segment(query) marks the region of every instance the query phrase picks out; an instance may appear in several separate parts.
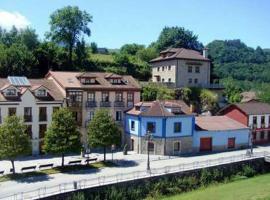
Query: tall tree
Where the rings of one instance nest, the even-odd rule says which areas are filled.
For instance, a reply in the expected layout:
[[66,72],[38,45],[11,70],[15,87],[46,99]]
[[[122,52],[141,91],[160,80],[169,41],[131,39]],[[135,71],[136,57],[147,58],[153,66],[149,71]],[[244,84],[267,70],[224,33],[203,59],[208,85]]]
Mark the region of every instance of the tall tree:
[[64,157],[66,153],[78,152],[79,151],[81,147],[80,138],[80,133],[76,124],[75,120],[71,111],[70,111],[66,108],[61,108],[55,112],[52,117],[52,122],[50,126],[47,130],[45,134],[45,138],[44,149],[46,153],[61,154],[62,156],[62,166],[64,166]]
[[203,46],[198,40],[198,36],[193,34],[193,32],[182,27],[176,27],[164,27],[160,34],[157,41],[151,45],[157,48],[158,52],[166,49],[170,47],[181,48],[185,48],[189,49],[198,50],[198,51],[202,50]]
[[106,148],[112,145],[116,145],[120,144],[121,136],[121,131],[116,123],[111,116],[108,110],[104,109],[101,109],[96,111],[93,118],[89,124],[88,129],[88,139],[90,147],[103,147],[104,151],[104,161],[106,161]]
[[61,9],[56,10],[50,17],[50,32],[47,36],[51,37],[54,41],[65,44],[67,46],[69,54],[69,63],[71,67],[72,65],[72,53],[75,45],[80,39],[83,34],[90,36],[90,29],[88,26],[89,23],[92,22],[92,16],[85,11],[81,11],[77,6],[71,7],[73,6],[68,6]]
[[22,119],[14,115],[6,118],[5,118],[4,122],[0,127],[0,158],[2,159],[6,159],[10,160],[12,165],[13,171],[14,174],[15,172],[15,167],[14,162],[16,158],[18,156],[30,154],[31,150],[31,145],[30,138],[27,133],[26,129],[27,129]]

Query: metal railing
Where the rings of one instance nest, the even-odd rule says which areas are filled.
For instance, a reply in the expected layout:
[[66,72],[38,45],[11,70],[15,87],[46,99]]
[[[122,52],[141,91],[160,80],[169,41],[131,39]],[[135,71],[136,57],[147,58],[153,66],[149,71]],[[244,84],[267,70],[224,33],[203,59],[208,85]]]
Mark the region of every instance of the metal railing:
[[85,104],[86,108],[93,107],[97,107],[97,102],[95,101],[86,101],[86,106]]
[[95,178],[84,179],[77,181],[69,182],[56,185],[49,187],[44,187],[37,189],[9,195],[4,196],[0,196],[0,199],[24,200],[31,199],[37,199],[47,197],[58,194],[84,189],[107,185],[117,183],[125,182],[129,181],[142,179],[176,173],[194,170],[204,168],[233,163],[243,161],[266,157],[270,153],[266,152],[259,152],[251,155],[243,154],[234,156],[226,157],[222,157],[203,161],[199,161],[171,166],[166,166],[159,168],[152,168],[150,173],[145,170],[141,171],[136,171],[128,173],[122,173],[114,175],[108,176],[98,176]]

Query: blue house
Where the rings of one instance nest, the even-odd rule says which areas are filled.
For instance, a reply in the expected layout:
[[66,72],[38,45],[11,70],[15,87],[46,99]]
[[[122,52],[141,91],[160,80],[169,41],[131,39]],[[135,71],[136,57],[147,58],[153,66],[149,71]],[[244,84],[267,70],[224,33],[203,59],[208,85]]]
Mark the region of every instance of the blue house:
[[[135,104],[134,108],[126,112],[125,117],[125,139],[131,150],[143,154],[147,153],[147,147],[151,153],[161,155],[178,155],[197,152],[222,151],[243,148],[247,147],[249,144],[250,133],[248,127],[236,121],[225,116],[213,116],[195,117],[195,115],[191,113],[188,106],[183,101],[177,100],[173,101],[164,101],[142,102]],[[154,138],[149,142],[147,141],[145,135],[150,132]]]
[[[138,153],[147,153],[147,145],[151,154],[168,155],[177,155],[185,153],[191,153],[193,144],[192,137],[195,125],[195,118],[193,114],[189,112],[189,107],[182,101],[154,101],[152,102],[141,102],[135,105],[135,107],[127,112],[125,116],[125,124],[126,140],[130,147],[130,149],[135,151]],[[152,133],[153,139],[151,142],[147,143],[145,136],[146,133]]]

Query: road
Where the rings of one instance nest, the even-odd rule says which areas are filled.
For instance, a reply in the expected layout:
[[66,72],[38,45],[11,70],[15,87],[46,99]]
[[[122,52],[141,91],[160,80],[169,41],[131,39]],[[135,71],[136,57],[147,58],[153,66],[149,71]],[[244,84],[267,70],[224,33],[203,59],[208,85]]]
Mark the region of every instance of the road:
[[[68,173],[54,174],[46,176],[37,177],[29,178],[21,180],[13,181],[0,182],[0,198],[8,195],[35,190],[41,188],[55,186],[60,184],[67,183],[84,179],[94,179],[98,177],[109,176],[120,174],[146,170],[146,165],[147,155],[140,155],[130,152],[129,151],[129,155],[125,156],[120,152],[114,154],[114,158],[120,161],[121,165],[116,167],[106,168],[95,170],[94,169],[81,172]],[[195,161],[199,161],[198,162],[217,158],[234,156],[246,153],[246,150],[239,150],[237,151],[225,152],[206,155],[201,155],[186,157],[175,157],[161,156],[151,155],[151,168],[159,168],[167,166],[174,166],[179,164],[190,163]],[[46,158],[41,159],[35,159],[20,161],[16,163],[17,167],[18,168],[22,166],[29,166],[29,164],[38,163],[52,163],[50,162],[60,163],[61,158],[52,158],[54,159]],[[259,147],[254,149],[254,152],[270,151],[270,147]],[[5,161],[0,161],[0,165],[2,169],[2,167],[9,168],[9,162]],[[66,160],[78,159],[78,156],[69,156]],[[102,157],[102,155],[96,154],[100,160]],[[107,158],[111,160],[111,154],[108,154]]]

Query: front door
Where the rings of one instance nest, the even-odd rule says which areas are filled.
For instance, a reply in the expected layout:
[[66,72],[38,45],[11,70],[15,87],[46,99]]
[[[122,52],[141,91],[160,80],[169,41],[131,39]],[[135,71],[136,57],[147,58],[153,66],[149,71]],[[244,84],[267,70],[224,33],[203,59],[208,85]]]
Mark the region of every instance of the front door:
[[200,138],[200,151],[203,152],[208,151],[212,151],[212,138],[210,137],[206,138]]
[[131,139],[131,151],[134,151],[134,139]]

